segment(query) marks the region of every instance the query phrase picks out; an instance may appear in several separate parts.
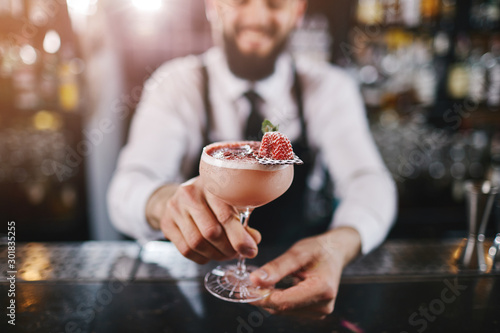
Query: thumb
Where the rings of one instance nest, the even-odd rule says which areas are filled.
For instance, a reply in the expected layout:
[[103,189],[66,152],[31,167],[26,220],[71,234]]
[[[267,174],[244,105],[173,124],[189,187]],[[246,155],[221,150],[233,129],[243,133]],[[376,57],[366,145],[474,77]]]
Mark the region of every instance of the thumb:
[[261,286],[268,287],[274,285],[286,276],[295,272],[306,266],[309,262],[309,256],[304,253],[300,253],[292,248],[277,258],[266,264],[251,274],[250,278],[254,284]]
[[256,243],[257,244],[261,243],[262,237],[259,231],[255,229],[248,226],[245,226],[246,230],[254,240]]

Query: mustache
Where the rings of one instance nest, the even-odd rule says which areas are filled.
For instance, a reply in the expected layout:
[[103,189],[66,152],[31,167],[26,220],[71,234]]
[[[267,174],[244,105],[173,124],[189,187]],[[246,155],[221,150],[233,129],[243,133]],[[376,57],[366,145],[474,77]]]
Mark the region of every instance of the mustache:
[[261,33],[270,37],[271,37],[275,36],[277,32],[277,28],[273,25],[236,25],[235,30],[236,34],[239,34],[244,31],[247,30],[255,31],[256,32]]

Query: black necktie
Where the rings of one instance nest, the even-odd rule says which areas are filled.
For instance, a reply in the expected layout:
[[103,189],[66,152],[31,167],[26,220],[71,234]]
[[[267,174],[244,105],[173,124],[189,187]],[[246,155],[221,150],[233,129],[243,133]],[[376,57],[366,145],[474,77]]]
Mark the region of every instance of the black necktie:
[[264,119],[259,112],[259,103],[261,100],[260,96],[254,91],[250,90],[243,95],[249,100],[250,106],[250,113],[246,125],[244,134],[244,138],[248,140],[256,140],[261,141],[261,129],[262,123]]

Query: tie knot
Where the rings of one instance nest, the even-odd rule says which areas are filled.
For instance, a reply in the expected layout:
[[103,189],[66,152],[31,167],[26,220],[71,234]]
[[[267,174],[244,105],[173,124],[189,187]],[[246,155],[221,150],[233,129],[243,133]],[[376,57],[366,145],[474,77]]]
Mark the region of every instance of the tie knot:
[[255,103],[261,99],[261,97],[253,90],[249,90],[243,94],[252,104]]
[[254,140],[260,140],[261,125],[264,119],[263,118],[259,111],[259,102],[261,99],[259,95],[255,91],[251,90],[244,93],[244,96],[248,99],[250,106],[250,111],[245,128],[244,135],[245,139]]

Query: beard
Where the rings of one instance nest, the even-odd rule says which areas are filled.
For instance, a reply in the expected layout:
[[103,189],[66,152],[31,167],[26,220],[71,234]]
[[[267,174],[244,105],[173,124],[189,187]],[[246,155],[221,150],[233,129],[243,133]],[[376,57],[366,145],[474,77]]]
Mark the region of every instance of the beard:
[[[268,55],[262,56],[255,54],[243,54],[238,47],[235,38],[224,33],[224,49],[230,71],[236,76],[243,79],[251,81],[258,81],[268,77],[274,73],[276,60],[286,47],[288,39],[284,38],[278,42]],[[271,36],[276,33],[273,28],[262,30]]]

